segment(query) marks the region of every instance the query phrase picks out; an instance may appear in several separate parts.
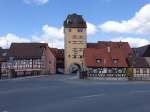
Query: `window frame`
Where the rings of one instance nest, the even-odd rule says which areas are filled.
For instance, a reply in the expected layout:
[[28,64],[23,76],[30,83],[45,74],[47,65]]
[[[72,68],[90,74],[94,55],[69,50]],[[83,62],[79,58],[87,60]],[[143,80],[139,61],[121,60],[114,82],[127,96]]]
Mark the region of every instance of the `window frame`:
[[136,68],[136,74],[140,74],[140,68]]
[[148,73],[147,68],[143,68],[143,74],[147,74]]
[[83,28],[79,28],[78,27],[77,32],[83,32]]
[[[103,63],[103,59],[96,59],[96,64],[102,64]],[[98,63],[98,61],[99,61],[99,62]]]
[[114,64],[118,64],[119,60],[120,59],[112,59],[112,63]]

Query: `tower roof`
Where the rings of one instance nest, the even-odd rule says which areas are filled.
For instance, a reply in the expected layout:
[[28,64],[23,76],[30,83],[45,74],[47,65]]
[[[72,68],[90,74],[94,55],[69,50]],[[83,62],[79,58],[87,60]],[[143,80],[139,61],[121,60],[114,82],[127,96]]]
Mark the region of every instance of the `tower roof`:
[[67,28],[87,28],[86,22],[85,21],[82,16],[74,13],[75,14],[68,15],[65,21],[64,22],[64,27]]

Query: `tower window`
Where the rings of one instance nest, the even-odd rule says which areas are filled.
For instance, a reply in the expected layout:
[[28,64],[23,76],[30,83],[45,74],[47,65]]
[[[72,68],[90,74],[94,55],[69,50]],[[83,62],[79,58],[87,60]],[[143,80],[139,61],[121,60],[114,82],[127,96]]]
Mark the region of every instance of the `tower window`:
[[78,28],[77,31],[79,32],[83,32],[83,29],[82,28]]
[[82,54],[81,56],[80,54],[80,58],[83,58]]
[[71,32],[71,28],[69,28],[69,32]]
[[84,37],[81,35],[78,37],[81,39]]
[[78,56],[74,55],[73,54],[72,58],[76,58]]
[[76,39],[78,37],[75,35],[73,35],[73,39]]

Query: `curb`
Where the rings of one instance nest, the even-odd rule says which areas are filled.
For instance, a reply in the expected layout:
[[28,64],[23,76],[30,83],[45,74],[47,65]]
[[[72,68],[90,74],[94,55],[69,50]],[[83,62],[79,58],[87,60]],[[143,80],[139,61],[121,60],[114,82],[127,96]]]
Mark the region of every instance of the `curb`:
[[50,75],[39,75],[37,76],[32,76],[20,77],[16,78],[4,79],[0,79],[0,82],[4,81],[8,81],[19,80],[30,79],[35,78],[46,77]]

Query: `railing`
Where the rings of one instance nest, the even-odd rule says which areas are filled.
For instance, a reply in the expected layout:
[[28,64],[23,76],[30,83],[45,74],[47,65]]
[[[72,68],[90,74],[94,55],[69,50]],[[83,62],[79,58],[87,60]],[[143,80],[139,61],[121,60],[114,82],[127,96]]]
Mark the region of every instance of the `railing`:
[[126,77],[126,74],[102,74],[104,73],[101,74],[89,73],[88,72],[87,77]]

